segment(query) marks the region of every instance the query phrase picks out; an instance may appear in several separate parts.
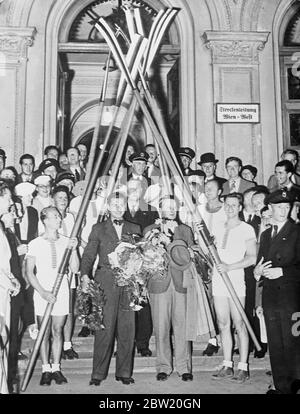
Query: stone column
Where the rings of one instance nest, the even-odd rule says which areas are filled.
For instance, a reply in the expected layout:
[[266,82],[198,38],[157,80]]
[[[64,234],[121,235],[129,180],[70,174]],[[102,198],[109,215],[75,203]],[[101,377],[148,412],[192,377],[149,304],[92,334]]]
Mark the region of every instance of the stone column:
[[[215,119],[216,121],[216,103],[260,103],[260,88],[259,55],[268,40],[269,32],[250,32],[206,31],[203,36],[207,48],[211,50],[212,55],[214,98],[214,105]],[[258,169],[258,182],[263,183],[262,130],[261,124],[219,124],[215,121],[215,152],[220,161],[219,170],[226,177],[224,164],[227,156],[237,156],[241,158],[245,164],[254,164]]]
[[33,44],[33,40],[36,32],[35,28],[0,27],[0,103],[1,107],[0,114],[0,146],[5,149],[7,156],[7,165],[12,164],[17,166],[19,157],[24,151],[24,138],[26,105],[26,80],[27,58],[27,48]]

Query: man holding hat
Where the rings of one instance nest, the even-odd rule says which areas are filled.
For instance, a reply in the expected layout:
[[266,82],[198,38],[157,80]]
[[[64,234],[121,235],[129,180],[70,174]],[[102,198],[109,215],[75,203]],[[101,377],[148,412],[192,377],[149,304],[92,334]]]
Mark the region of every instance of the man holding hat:
[[[169,236],[171,241],[167,248],[170,260],[167,271],[167,275],[164,279],[156,278],[149,279],[148,288],[155,336],[156,348],[156,369],[157,373],[156,378],[159,381],[166,381],[173,370],[173,359],[170,338],[170,331],[172,325],[174,337],[174,351],[176,370],[183,381],[193,381],[191,362],[191,353],[190,344],[185,338],[186,328],[187,294],[187,289],[183,286],[184,272],[190,265],[191,259],[188,248],[194,244],[193,235],[191,229],[187,226],[176,222],[178,207],[176,201],[168,196],[161,200],[161,213],[163,221],[161,225],[157,224],[147,227],[144,231],[145,235],[154,228],[160,227],[162,232]],[[170,231],[170,225],[173,229],[173,237]]]
[[205,153],[201,155],[200,160],[198,164],[206,175],[205,182],[207,182],[213,180],[218,181],[219,185],[221,189],[223,185],[226,181],[226,179],[216,176],[216,171],[217,163],[220,161],[214,157],[216,156],[213,153],[209,152],[210,153]]
[[284,190],[278,190],[267,196],[266,203],[272,211],[272,226],[263,232],[261,236],[257,264],[254,270],[254,277],[258,280],[262,279],[263,288],[262,301],[266,325],[272,372],[275,389],[267,392],[277,394],[295,394],[300,388],[300,341],[299,328],[296,323],[299,318],[300,306],[300,227],[288,218],[293,201],[290,193]]
[[0,148],[0,174],[1,172],[5,167],[6,158],[6,154],[4,150]]
[[192,161],[195,157],[195,153],[191,148],[187,147],[182,147],[179,149],[178,156],[179,154],[182,169],[183,175],[187,176],[189,173],[193,171],[190,167],[190,165]]

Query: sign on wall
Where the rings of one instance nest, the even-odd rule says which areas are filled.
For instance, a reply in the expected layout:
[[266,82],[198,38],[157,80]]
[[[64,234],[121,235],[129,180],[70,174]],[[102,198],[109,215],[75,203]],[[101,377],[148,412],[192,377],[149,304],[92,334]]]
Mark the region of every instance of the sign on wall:
[[225,104],[217,103],[216,105],[217,123],[260,123],[260,104],[231,104],[227,103]]

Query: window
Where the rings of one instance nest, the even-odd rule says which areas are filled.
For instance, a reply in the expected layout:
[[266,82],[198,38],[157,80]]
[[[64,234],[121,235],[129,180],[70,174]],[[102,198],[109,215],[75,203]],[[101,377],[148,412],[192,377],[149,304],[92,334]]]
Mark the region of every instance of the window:
[[283,22],[282,28],[280,54],[282,89],[283,125],[284,147],[288,148],[292,147],[296,149],[300,149],[300,6],[297,1],[289,10]]

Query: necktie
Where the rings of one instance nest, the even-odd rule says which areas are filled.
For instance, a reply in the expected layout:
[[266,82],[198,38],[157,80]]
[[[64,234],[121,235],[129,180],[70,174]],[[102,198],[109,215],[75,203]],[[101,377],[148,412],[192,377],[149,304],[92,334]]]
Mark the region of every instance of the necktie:
[[252,221],[252,215],[251,213],[248,217],[247,223],[250,224]]
[[231,189],[230,187],[231,192],[236,192],[236,182],[234,179],[231,183]]
[[80,181],[80,174],[76,168],[75,173],[76,181]]
[[277,225],[273,225],[273,228],[272,239],[274,239],[278,233],[278,226]]
[[122,225],[124,221],[125,220],[119,220],[115,219],[114,221],[113,219],[113,223],[117,225]]

